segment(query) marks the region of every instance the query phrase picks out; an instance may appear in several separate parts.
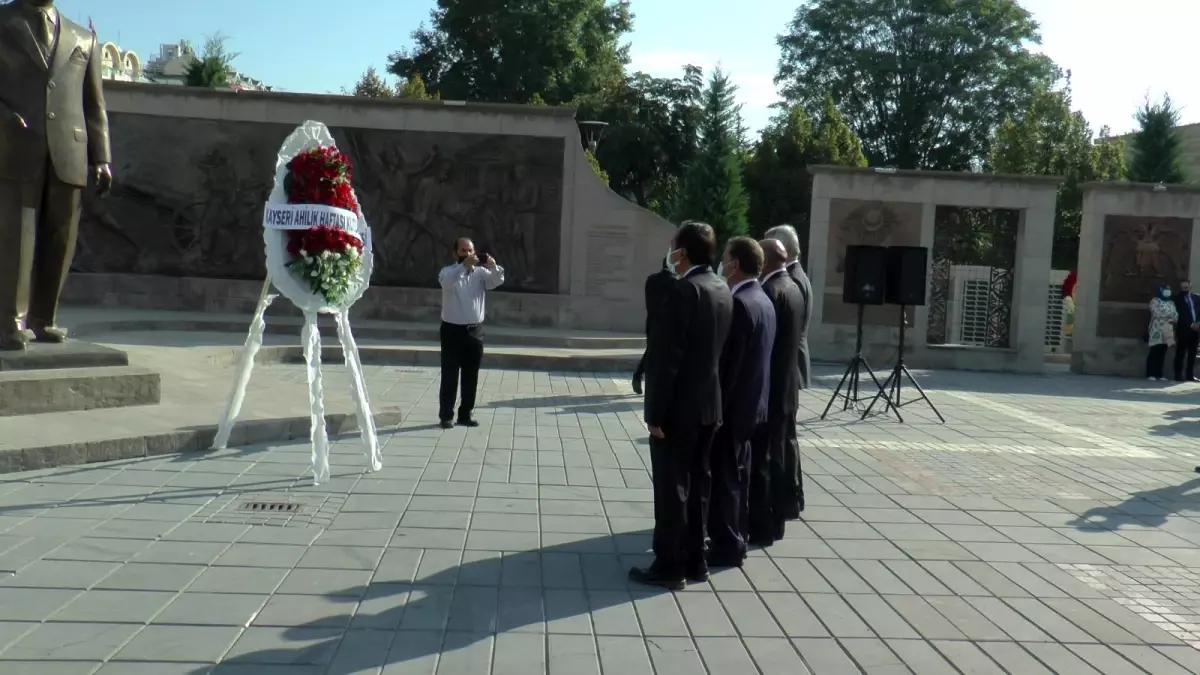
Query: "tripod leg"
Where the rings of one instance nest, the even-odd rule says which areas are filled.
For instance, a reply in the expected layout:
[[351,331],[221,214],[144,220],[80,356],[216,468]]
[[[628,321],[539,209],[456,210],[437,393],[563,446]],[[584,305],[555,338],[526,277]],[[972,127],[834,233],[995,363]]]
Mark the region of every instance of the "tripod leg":
[[857,403],[859,392],[859,382],[860,374],[856,360],[851,371],[849,383],[846,392],[846,396],[843,401],[843,411],[850,410]]
[[[862,363],[867,372],[870,376],[878,391],[883,392],[884,388],[864,358]],[[890,409],[896,414],[898,421],[903,422],[903,418],[900,413],[898,408],[890,398],[889,399],[885,393],[885,406]]]
[[828,414],[834,402],[838,397],[844,385],[845,385],[853,367],[853,363],[847,368],[829,400],[825,409],[819,419],[824,420]]
[[938,418],[943,424],[946,422],[943,416],[927,395],[923,389],[908,370],[906,367],[903,367],[904,374],[908,379],[910,383],[918,392],[921,399],[925,401]]
[[880,390],[872,399],[870,403],[860,418],[865,420],[866,418],[872,411],[874,406],[878,401],[880,397],[886,396],[884,391],[892,382],[893,378],[897,378],[897,371],[894,369]]

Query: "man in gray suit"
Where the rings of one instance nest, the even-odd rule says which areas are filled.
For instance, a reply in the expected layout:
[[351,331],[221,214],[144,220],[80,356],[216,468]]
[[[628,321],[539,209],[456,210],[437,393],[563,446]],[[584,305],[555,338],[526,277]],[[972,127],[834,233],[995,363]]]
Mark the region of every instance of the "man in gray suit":
[[94,34],[61,14],[50,0],[20,0],[0,6],[0,349],[23,350],[31,336],[41,342],[63,343],[67,333],[55,324],[58,304],[75,249],[80,209],[80,191],[88,185],[89,167],[101,193],[112,187],[111,154],[102,82],[100,44]]
[[767,230],[764,238],[778,240],[784,247],[789,260],[786,265],[787,275],[798,285],[803,301],[803,308],[800,327],[799,350],[800,389],[807,389],[810,385],[811,363],[807,335],[811,317],[813,294],[811,283],[800,261],[800,244],[797,232],[791,225],[784,224]]

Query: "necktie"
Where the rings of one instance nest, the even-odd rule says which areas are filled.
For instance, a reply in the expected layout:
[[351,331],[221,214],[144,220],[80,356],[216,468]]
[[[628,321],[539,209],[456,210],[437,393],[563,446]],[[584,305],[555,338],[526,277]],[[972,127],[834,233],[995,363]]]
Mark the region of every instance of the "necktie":
[[40,35],[43,47],[48,57],[52,54],[54,44],[55,26],[53,19],[48,12],[41,11],[39,13],[41,21],[41,28]]

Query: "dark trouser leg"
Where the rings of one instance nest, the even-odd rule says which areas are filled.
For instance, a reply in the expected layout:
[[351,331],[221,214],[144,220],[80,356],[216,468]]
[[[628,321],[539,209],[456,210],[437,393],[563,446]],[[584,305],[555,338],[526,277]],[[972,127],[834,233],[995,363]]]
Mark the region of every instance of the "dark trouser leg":
[[768,463],[771,497],[771,517],[770,524],[774,538],[778,538],[778,533],[782,528],[782,524],[791,516],[791,512],[795,511],[796,497],[795,488],[794,455],[789,461],[786,428],[789,416],[782,419],[772,419],[767,422],[769,429],[769,454]]
[[1176,333],[1176,343],[1174,347],[1173,370],[1175,380],[1183,380],[1183,372],[1187,349],[1186,344],[1187,337],[1186,332],[1181,330]]
[[482,327],[477,326],[470,329],[464,329],[464,335],[461,350],[462,357],[461,368],[461,402],[458,412],[458,420],[470,420],[476,401],[477,385],[483,352]]
[[462,344],[466,328],[442,322],[440,330],[441,364],[441,377],[439,397],[439,418],[442,422],[452,421],[462,358]]
[[[665,426],[665,439],[651,438],[651,455],[655,521],[652,545],[656,560],[656,565],[664,576],[682,576],[687,562],[686,546],[690,543],[692,532],[688,525],[689,495],[691,490],[693,457],[699,431],[697,427],[683,427]],[[711,446],[711,434],[708,441]]]
[[36,182],[0,181],[0,342],[4,342],[18,331],[22,319],[28,309],[37,227],[38,214],[41,198],[41,184]]
[[765,543],[773,540],[772,486],[770,464],[770,425],[762,424],[757,427],[751,440],[751,453],[749,471],[749,487],[747,532],[750,540],[756,543]]
[[686,522],[686,531],[683,549],[685,561],[690,564],[704,562],[708,522],[713,481],[711,465],[712,452],[716,430],[714,424],[698,428],[694,434],[687,470],[688,474]]
[[644,379],[645,371],[645,352],[644,352],[633,375],[633,379],[639,381]]
[[744,434],[734,434],[726,427],[722,427],[716,434],[713,445],[711,459],[712,487],[709,507],[708,532],[712,542],[711,556],[715,560],[738,560],[746,551],[746,545],[751,444]]
[[1163,377],[1163,371],[1166,354],[1168,347],[1164,344],[1158,344],[1150,347],[1148,351],[1146,363],[1146,377],[1158,379]]
[[1187,330],[1188,339],[1186,344],[1185,359],[1185,369],[1183,374],[1185,380],[1191,380],[1195,378],[1195,365],[1197,354],[1198,341],[1200,343],[1200,336],[1195,331]]
[[34,330],[55,325],[59,299],[67,277],[76,246],[81,201],[79,188],[62,183],[50,173],[49,167],[45,187],[42,194],[41,211],[38,223],[30,289],[29,310],[26,324]]
[[796,421],[794,412],[780,423],[779,431],[782,435],[779,446],[782,451],[782,458],[784,473],[787,481],[786,502],[780,506],[782,511],[780,515],[786,519],[797,519],[804,508],[803,480],[798,440],[796,432]]

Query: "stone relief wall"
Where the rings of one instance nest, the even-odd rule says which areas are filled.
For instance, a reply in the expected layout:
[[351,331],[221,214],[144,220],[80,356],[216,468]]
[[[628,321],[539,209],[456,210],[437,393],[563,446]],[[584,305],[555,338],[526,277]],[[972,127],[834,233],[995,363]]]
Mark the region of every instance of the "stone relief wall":
[[[437,271],[450,261],[450,243],[459,235],[471,236],[480,250],[490,252],[507,270],[506,292],[558,293],[564,149],[562,138],[333,128],[337,145],[355,161],[355,186],[374,235],[376,262],[373,286],[435,287]],[[294,125],[109,113],[117,180],[109,197],[85,197],[74,271],[237,279],[262,279],[265,273],[261,219],[262,205],[272,185],[276,153]]]
[[[857,322],[857,306],[842,303],[842,295],[846,246],[855,245],[898,246],[919,246],[921,242],[922,205],[918,203],[900,202],[887,202],[847,199],[830,199],[828,250],[829,261],[826,267],[826,289],[822,323],[852,325]],[[899,309],[894,307],[867,306],[864,313],[864,324],[890,326],[897,325]]]
[[1139,338],[1144,334],[1148,321],[1148,304],[1159,284],[1167,283],[1176,291],[1180,280],[1188,279],[1192,240],[1192,220],[1183,218],[1158,218],[1116,215],[1106,215],[1104,223],[1099,290],[1099,303],[1096,332],[1099,337]]

